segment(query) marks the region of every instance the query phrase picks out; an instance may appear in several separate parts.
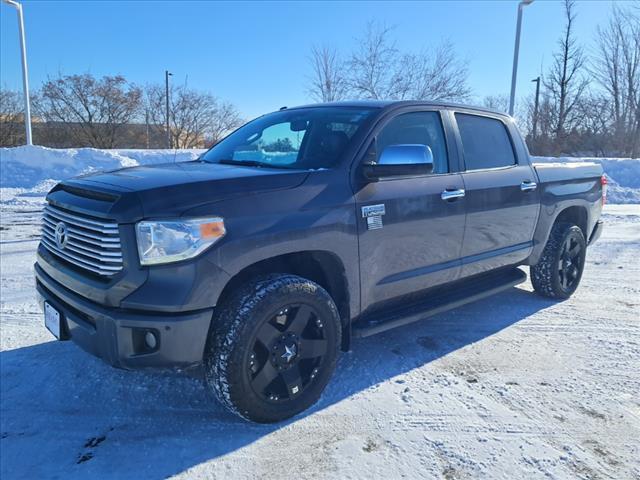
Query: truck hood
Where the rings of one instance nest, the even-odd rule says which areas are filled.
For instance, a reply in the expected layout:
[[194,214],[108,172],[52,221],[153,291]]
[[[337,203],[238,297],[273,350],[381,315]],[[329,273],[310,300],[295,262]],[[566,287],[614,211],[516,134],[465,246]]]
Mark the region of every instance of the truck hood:
[[237,196],[245,196],[268,191],[293,188],[303,183],[310,172],[303,170],[293,170],[249,167],[216,164],[199,161],[186,162],[135,167],[106,172],[93,173],[64,182],[64,184],[90,190],[96,190],[113,193],[120,197],[128,197],[137,196],[145,216],[162,215],[177,215],[196,206],[228,199]]

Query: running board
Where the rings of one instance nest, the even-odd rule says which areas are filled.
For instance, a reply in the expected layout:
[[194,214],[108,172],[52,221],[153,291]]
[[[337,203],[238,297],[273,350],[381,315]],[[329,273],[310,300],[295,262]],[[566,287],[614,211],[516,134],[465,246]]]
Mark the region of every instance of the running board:
[[487,297],[508,289],[523,282],[527,279],[526,273],[516,267],[512,269],[496,271],[478,275],[463,281],[456,282],[446,287],[446,293],[430,297],[420,303],[389,312],[375,314],[368,318],[366,317],[352,326],[352,333],[354,337],[367,337],[398,327],[406,325]]

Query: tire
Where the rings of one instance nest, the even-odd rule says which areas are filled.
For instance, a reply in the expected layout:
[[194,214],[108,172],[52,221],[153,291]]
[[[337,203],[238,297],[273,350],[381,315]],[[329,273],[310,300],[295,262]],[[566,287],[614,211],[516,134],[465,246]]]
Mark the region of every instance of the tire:
[[331,378],[336,366],[341,339],[341,324],[339,314],[332,298],[322,287],[311,281],[294,275],[277,274],[256,279],[228,299],[217,312],[209,337],[204,359],[206,384],[220,402],[232,412],[245,419],[261,423],[272,423],[285,420],[305,410],[316,402]]
[[530,268],[531,276],[531,281],[536,292],[543,296],[556,299],[567,299],[574,293],[580,282],[584,268],[587,245],[581,229],[573,223],[557,223],[553,227],[540,259],[538,263]]

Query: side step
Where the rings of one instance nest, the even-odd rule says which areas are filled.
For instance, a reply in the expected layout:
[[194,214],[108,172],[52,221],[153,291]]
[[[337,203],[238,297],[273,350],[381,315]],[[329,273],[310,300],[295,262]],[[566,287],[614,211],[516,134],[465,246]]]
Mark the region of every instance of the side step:
[[387,312],[378,313],[370,317],[366,317],[352,326],[352,333],[354,337],[366,337],[418,321],[498,293],[524,282],[527,278],[527,274],[517,268],[503,270],[485,273],[445,286],[445,291],[427,298],[420,303],[415,303],[409,306]]

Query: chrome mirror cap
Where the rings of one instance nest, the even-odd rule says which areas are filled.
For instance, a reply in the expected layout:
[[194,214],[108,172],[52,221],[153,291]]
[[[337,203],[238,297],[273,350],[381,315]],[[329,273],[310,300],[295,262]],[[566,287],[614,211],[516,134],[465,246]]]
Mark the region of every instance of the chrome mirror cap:
[[378,161],[378,165],[404,165],[427,164],[433,164],[434,162],[432,150],[429,146],[421,144],[401,144],[397,145],[388,145],[383,151]]

